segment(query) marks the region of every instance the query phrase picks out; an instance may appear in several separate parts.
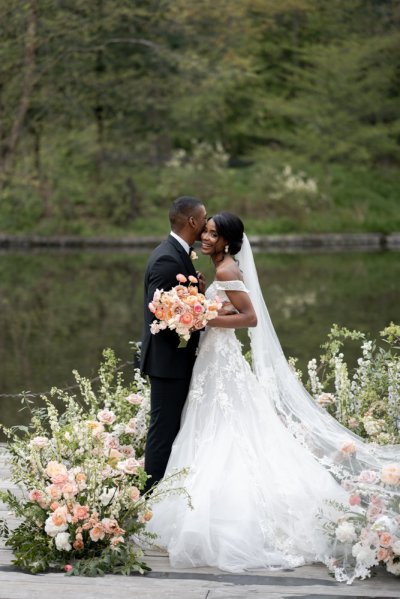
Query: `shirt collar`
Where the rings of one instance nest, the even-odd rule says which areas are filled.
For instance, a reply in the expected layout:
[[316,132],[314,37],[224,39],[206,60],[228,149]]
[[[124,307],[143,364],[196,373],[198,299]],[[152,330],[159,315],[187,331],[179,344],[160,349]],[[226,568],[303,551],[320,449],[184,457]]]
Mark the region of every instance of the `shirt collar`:
[[188,243],[178,235],[175,232],[171,231],[170,234],[173,237],[178,241],[185,250],[188,255],[189,253],[190,247]]

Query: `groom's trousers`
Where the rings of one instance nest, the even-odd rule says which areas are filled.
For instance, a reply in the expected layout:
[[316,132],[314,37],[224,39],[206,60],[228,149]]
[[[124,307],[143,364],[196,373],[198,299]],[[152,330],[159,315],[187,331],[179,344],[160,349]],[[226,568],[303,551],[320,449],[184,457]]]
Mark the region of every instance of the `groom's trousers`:
[[151,411],[150,424],[147,438],[145,454],[145,470],[151,477],[146,483],[145,492],[163,477],[170,455],[172,445],[180,427],[182,410],[188,393],[190,382],[190,377],[180,379],[162,378],[150,376],[151,390]]

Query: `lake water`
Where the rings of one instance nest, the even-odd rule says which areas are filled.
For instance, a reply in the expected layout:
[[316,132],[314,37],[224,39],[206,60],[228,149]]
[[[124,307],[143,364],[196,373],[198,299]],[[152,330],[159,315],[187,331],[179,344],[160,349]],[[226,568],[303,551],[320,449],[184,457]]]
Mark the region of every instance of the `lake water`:
[[[149,252],[127,251],[90,251],[68,252],[57,250],[41,252],[3,251],[0,256],[0,394],[10,394],[22,391],[43,392],[54,386],[65,387],[73,382],[72,370],[76,369],[84,376],[95,377],[103,348],[112,347],[123,361],[133,360],[129,340],[140,340],[142,325],[142,285],[144,269]],[[308,360],[319,355],[321,346],[332,323],[367,331],[375,335],[392,320],[400,322],[400,254],[393,252],[363,253],[303,253],[256,253],[256,262],[265,298],[286,355],[299,357],[299,366],[304,369]],[[19,399],[0,397],[0,421],[9,426],[26,421],[26,412],[21,412]],[[195,267],[203,270],[210,281],[212,270],[209,259],[200,257]],[[247,334],[242,331],[239,336],[246,346]]]

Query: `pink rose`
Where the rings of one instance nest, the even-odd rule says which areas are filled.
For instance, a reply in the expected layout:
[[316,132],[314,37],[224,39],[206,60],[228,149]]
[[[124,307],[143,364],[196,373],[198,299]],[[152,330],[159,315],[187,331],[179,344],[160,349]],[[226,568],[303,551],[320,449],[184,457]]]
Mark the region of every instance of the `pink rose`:
[[67,565],[64,565],[64,570],[65,572],[69,572],[72,571],[73,567],[73,566],[69,564],[65,564]]
[[132,486],[130,490],[130,499],[134,502],[135,502],[139,499],[140,495],[140,491],[136,486]]
[[177,273],[176,278],[179,283],[185,283],[187,282],[187,278],[182,274],[178,274]]
[[52,500],[59,500],[61,497],[62,493],[61,488],[57,486],[52,484],[53,485],[49,485],[46,489],[46,491]]
[[195,305],[194,303],[193,309],[196,314],[199,314],[203,312],[203,308],[201,304],[200,303],[196,303]]
[[149,310],[153,313],[155,312],[156,308],[154,304],[152,303],[154,302],[150,302],[148,305]]
[[361,497],[358,495],[354,494],[349,497],[349,504],[353,506],[356,505],[360,505],[361,503]]
[[39,489],[34,489],[29,492],[29,497],[30,501],[34,502],[38,502],[42,500],[43,499],[43,495],[42,491],[38,490]]
[[133,458],[129,458],[123,461],[122,461],[117,464],[117,470],[121,470],[127,474],[136,474],[137,472],[138,462]]
[[116,418],[115,414],[107,409],[106,409],[99,411],[97,415],[97,419],[103,424],[108,424],[108,425],[112,424],[115,420]]
[[[189,275],[188,278],[189,281],[194,284],[198,283],[198,279],[195,276]],[[181,280],[180,282],[182,282]]]
[[126,400],[130,403],[134,405],[140,405],[143,401],[143,397],[139,394],[132,393],[126,397]]

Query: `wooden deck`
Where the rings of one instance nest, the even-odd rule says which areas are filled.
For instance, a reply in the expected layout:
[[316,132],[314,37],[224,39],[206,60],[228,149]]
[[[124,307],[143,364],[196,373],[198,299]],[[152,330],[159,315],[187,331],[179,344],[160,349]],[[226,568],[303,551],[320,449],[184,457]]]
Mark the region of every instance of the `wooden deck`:
[[[203,568],[175,570],[171,568],[166,555],[155,551],[146,553],[146,561],[153,571],[145,576],[136,575],[128,577],[109,575],[102,578],[67,577],[62,573],[48,573],[34,576],[16,570],[12,565],[12,553],[2,544],[0,548],[0,599],[53,599],[58,594],[61,599],[75,599],[81,596],[85,599],[118,599],[122,598],[155,599],[241,599],[247,598],[266,599],[296,598],[301,599],[335,599],[341,597],[395,598],[400,599],[400,580],[381,570],[372,579],[357,582],[350,586],[337,583],[328,574],[325,567],[321,565],[308,566],[286,571],[256,571],[238,575],[234,575],[212,568]],[[9,479],[6,453],[0,446],[0,489],[14,488]],[[0,518],[7,518],[10,525],[16,524],[7,513],[5,506],[0,503]]]

